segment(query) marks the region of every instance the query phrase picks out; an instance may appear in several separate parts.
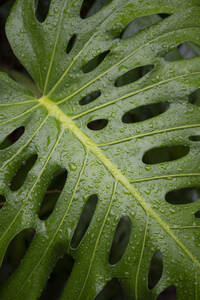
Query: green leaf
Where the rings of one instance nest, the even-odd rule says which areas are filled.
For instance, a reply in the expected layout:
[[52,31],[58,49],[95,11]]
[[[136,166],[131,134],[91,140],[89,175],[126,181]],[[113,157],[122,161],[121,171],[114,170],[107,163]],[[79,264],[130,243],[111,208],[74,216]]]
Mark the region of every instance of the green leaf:
[[[193,58],[184,58],[180,50],[181,44],[200,46],[200,11],[199,0],[116,0],[104,2],[100,6],[94,5],[85,17],[80,17],[83,0],[52,0],[47,14],[38,20],[35,14],[37,8],[34,0],[16,0],[6,26],[7,36],[15,54],[33,79],[37,88],[28,89],[26,84],[22,86],[4,73],[0,73],[0,189],[2,207],[0,211],[0,257],[4,261],[12,240],[20,234],[20,240],[25,229],[35,230],[35,236],[28,239],[30,244],[25,252],[19,248],[13,260],[21,261],[14,273],[1,281],[0,300],[38,299],[48,285],[49,275],[58,273],[62,264],[59,259],[69,255],[71,260],[66,266],[68,280],[59,291],[62,299],[81,300],[106,299],[125,294],[132,299],[155,299],[170,286],[176,289],[177,299],[200,299],[200,221],[199,217],[200,157],[199,147],[200,125],[199,89],[200,85],[200,60],[197,50]],[[149,274],[157,269],[160,276],[149,281]],[[108,286],[113,291],[117,285],[117,295],[107,293]],[[162,265],[157,268],[151,264],[161,260]],[[38,98],[33,92],[39,90],[42,96]],[[56,176],[65,174],[65,182]],[[18,128],[25,128],[24,133]]]

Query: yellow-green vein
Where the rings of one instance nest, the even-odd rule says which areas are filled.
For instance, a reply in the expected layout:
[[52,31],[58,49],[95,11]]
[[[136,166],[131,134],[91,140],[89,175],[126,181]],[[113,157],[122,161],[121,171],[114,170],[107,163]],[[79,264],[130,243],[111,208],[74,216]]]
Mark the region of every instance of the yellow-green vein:
[[145,246],[146,241],[147,233],[149,222],[149,217],[147,214],[146,219],[146,223],[145,228],[143,241],[140,255],[138,266],[135,279],[135,299],[138,300],[138,286],[139,274],[140,270],[143,257]]
[[27,281],[32,275],[34,272],[38,267],[48,252],[49,249],[53,243],[64,221],[68,213],[74,199],[74,197],[76,193],[83,173],[84,172],[88,157],[88,151],[85,156],[85,158],[80,172],[78,178],[77,182],[73,191],[72,196],[66,209],[60,223],[55,232],[52,238],[46,248],[46,249],[35,266],[29,274],[25,281],[23,283],[19,290],[20,291],[22,290]]
[[[154,39],[139,47],[133,51],[128,55],[122,59],[117,63],[106,70],[102,73],[98,75],[98,76],[94,78],[82,87],[70,95],[61,100],[57,102],[58,105],[70,99],[92,84],[93,83],[107,74],[115,68],[121,64],[125,61],[127,60],[135,54],[147,46],[148,46],[152,43],[164,37],[170,33],[172,33],[180,30],[181,32],[183,29],[182,27],[181,29],[169,32],[166,34],[164,34]],[[198,27],[193,27],[196,28],[200,28]],[[192,28],[191,26],[190,29]]]
[[191,229],[199,229],[200,228],[200,224],[198,227],[198,225],[194,225],[192,226],[184,226],[170,227],[172,230],[176,230]]
[[37,129],[24,145],[9,159],[4,163],[0,169],[1,170],[5,168],[12,160],[24,150],[37,134],[40,130],[44,124],[47,120],[49,115],[47,115],[43,121],[41,123]]
[[182,177],[197,177],[195,176],[199,177],[200,175],[200,173],[181,173],[179,174],[171,174],[158,176],[142,178],[133,180],[131,181],[132,185],[134,183],[142,183],[146,181],[158,180],[162,179],[166,179]]
[[57,105],[46,97],[42,97],[39,101],[45,108],[46,106],[47,111],[59,121],[76,136],[79,141],[90,151],[96,156],[98,160],[102,162],[102,163],[118,182],[120,182],[133,196],[139,203],[149,216],[156,220],[156,221],[166,232],[190,259],[200,268],[200,262],[190,251],[174,233],[170,228],[153,209],[148,202],[145,201],[145,200],[139,192],[129,181],[122,173],[108,158],[102,151],[87,135],[82,132],[78,126],[74,123],[70,117],[65,114]]
[[97,236],[96,242],[94,246],[94,249],[92,253],[88,269],[87,273],[85,277],[84,282],[79,295],[77,299],[78,300],[81,298],[82,294],[83,293],[87,283],[91,269],[92,267],[96,252],[101,236],[107,219],[111,209],[114,198],[116,191],[118,182],[116,180],[115,182],[113,188],[111,199],[106,213],[102,223],[101,227]]
[[66,6],[67,1],[63,1],[65,2],[65,4],[61,6],[61,8],[59,16],[58,29],[56,35],[55,41],[52,54],[50,61],[50,62],[47,74],[44,87],[44,93],[45,95],[46,91],[49,79],[53,64],[55,56],[58,40],[60,32],[61,24],[62,24],[62,20],[61,16],[63,13]]
[[22,113],[10,119],[3,122],[0,122],[0,125],[4,125],[17,119],[20,118],[34,110],[41,105],[40,103],[34,106]]
[[182,130],[192,128],[196,128],[200,127],[200,124],[188,124],[190,125],[185,125],[179,126],[168,128],[157,130],[156,130],[149,132],[141,134],[138,134],[134,136],[132,136],[125,138],[117,140],[112,141],[107,143],[98,144],[99,147],[101,147],[113,145],[121,143],[130,141],[130,140],[138,138],[142,138],[148,136],[164,133],[173,131],[178,130]]
[[36,99],[34,100],[28,100],[20,102],[6,103],[0,103],[0,107],[4,107],[16,105],[22,105],[30,103],[37,102]]
[[56,148],[63,134],[64,130],[64,128],[63,128],[57,139],[48,156],[41,170],[41,171],[38,176],[34,182],[33,186],[32,187],[29,191],[19,210],[15,216],[13,220],[9,225],[5,231],[3,233],[0,238],[0,242],[2,241],[4,237],[13,225],[17,219],[20,214],[26,203],[27,198],[28,199],[35,188],[43,173],[48,163]]
[[99,24],[98,28],[97,26],[98,30],[99,31],[95,31],[89,39],[84,45],[79,52],[72,60],[68,67],[67,67],[65,71],[53,87],[48,94],[47,97],[50,97],[53,92],[54,92],[57,87],[62,81],[64,78],[69,72],[74,64],[78,59],[83,52],[87,47],[95,36],[96,35],[99,33],[101,28],[105,21],[108,21],[108,18],[114,14],[118,10],[122,9],[121,8],[121,7],[116,10],[112,11],[112,12],[109,16],[105,18],[101,24]]
[[114,99],[101,105],[97,106],[79,114],[74,116],[72,119],[74,120],[79,118],[85,115],[98,110],[106,107],[120,101],[136,95],[138,94],[154,88],[160,86],[178,79],[183,79],[183,78],[195,75],[200,75],[200,72],[192,72],[190,73],[184,74],[173,77],[160,81],[149,86],[145,87],[141,89],[127,94],[120,97]]
[[195,300],[198,300],[198,285],[197,274],[197,270],[195,273],[195,283],[194,281],[195,289]]

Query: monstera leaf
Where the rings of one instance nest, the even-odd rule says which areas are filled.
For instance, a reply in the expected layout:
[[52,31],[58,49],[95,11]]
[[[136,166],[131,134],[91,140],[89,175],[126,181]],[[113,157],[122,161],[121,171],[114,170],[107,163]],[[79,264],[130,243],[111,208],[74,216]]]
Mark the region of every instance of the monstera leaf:
[[[0,275],[1,285],[0,300],[23,300],[44,299],[49,283],[54,284],[51,274],[59,273],[64,267],[64,286],[59,288],[60,299],[76,300],[111,299],[113,290],[118,286],[118,299],[160,299],[166,290],[174,289],[177,299],[200,299],[200,205],[198,200],[200,183],[200,110],[199,106],[200,68],[199,48],[200,42],[200,0],[117,0],[96,2],[86,14],[85,0],[52,0],[44,14],[40,8],[44,1],[16,0],[6,26],[7,36],[14,52],[37,86],[36,93],[11,78],[5,73],[0,73],[0,192],[1,196],[0,227],[0,253],[2,264]],[[67,257],[67,264],[61,260]]]

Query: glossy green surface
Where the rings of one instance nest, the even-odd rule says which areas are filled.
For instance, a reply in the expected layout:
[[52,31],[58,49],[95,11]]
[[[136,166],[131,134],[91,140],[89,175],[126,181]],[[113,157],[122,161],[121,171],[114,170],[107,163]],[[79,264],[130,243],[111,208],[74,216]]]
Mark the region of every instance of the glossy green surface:
[[[112,278],[118,278],[125,292],[136,300],[156,299],[161,292],[171,285],[176,287],[177,299],[199,300],[200,295],[200,219],[194,216],[200,209],[199,201],[186,204],[172,204],[166,201],[165,196],[170,191],[200,186],[200,140],[189,137],[200,136],[200,107],[189,102],[189,96],[200,87],[200,59],[197,54],[194,58],[181,59],[180,54],[175,51],[171,54],[173,59],[165,59],[166,55],[186,41],[200,46],[200,0],[114,0],[94,14],[84,19],[80,18],[81,0],[52,0],[47,18],[42,24],[35,18],[35,0],[17,0],[9,17],[6,28],[8,38],[15,54],[31,75],[41,94],[39,98],[4,73],[0,73],[0,140],[2,144],[11,132],[22,125],[26,131],[17,141],[5,149],[0,150],[0,194],[6,197],[6,203],[0,211],[0,254],[2,261],[10,241],[25,228],[35,228],[36,234],[22,262],[15,272],[4,284],[0,291],[0,300],[36,300],[42,292],[57,260],[68,252],[75,260],[71,275],[60,300],[92,300]],[[66,183],[51,215],[45,220],[41,220],[38,215],[47,189],[54,174],[60,169],[66,169],[68,173]],[[117,226],[121,218],[129,216],[132,226],[128,245],[121,259],[115,264],[109,264],[110,251]],[[98,195],[98,201],[90,224],[77,249],[72,249],[70,244],[84,206],[90,195]],[[139,107],[163,102],[169,104],[169,108],[146,119],[131,123],[121,122],[125,113]],[[144,163],[143,156],[148,150],[173,146],[183,147],[187,150],[171,158],[162,156],[162,162]],[[148,278],[150,263],[156,251],[162,254],[163,270],[161,278],[152,290],[148,290]],[[10,190],[10,185],[22,162],[37,154],[38,159],[28,173],[22,186],[16,191]],[[153,70],[134,82],[120,86],[115,85],[116,79],[136,67],[135,77],[138,78],[138,67],[154,65]],[[87,72],[83,68],[89,61],[107,50],[111,50],[97,67]],[[91,130],[87,126],[92,120],[108,120],[106,127],[100,130]],[[80,106],[81,99],[99,89],[102,95],[87,104]],[[76,34],[76,38],[71,51],[66,52],[69,41]],[[156,14],[170,14],[164,20]],[[137,19],[146,16],[150,18]]]

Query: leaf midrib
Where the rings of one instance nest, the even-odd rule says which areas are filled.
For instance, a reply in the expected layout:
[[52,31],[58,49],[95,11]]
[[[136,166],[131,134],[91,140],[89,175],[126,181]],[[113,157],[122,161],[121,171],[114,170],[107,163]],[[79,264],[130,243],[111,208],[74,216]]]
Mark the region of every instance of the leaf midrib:
[[63,112],[53,101],[44,96],[37,101],[41,104],[46,108],[50,115],[57,119],[62,125],[73,133],[88,151],[90,151],[99,159],[109,172],[110,172],[117,182],[119,182],[134,196],[146,213],[148,215],[154,218],[156,221],[164,230],[176,243],[182,250],[192,261],[196,266],[200,267],[200,262],[190,251],[178,238],[171,229],[152,208],[145,200],[139,192],[120,171],[107,157],[92,139],[91,139],[84,133],[81,130],[73,121],[70,117]]

